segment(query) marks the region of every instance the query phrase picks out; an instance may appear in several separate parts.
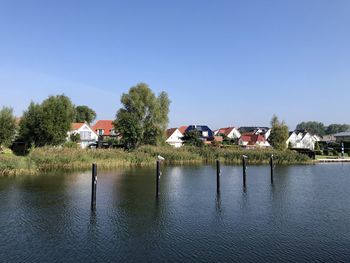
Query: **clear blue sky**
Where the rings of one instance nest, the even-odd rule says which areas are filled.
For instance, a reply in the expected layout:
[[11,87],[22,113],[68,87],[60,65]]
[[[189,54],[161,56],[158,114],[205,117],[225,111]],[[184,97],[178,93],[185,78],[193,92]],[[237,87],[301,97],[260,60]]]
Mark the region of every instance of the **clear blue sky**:
[[21,115],[31,101],[40,102],[49,95],[65,93],[77,105],[88,105],[96,111],[100,119],[113,118],[120,105],[120,95],[138,82],[145,82],[157,93],[163,90],[167,92],[172,100],[169,126],[177,126],[185,124],[207,124],[213,128],[230,125],[268,125],[274,112],[292,128],[300,121],[315,120],[329,123],[350,123],[350,1],[346,0],[250,0],[204,1],[196,0],[90,1],[61,0],[57,1],[0,0],[0,106],[6,105],[14,108],[16,115]]

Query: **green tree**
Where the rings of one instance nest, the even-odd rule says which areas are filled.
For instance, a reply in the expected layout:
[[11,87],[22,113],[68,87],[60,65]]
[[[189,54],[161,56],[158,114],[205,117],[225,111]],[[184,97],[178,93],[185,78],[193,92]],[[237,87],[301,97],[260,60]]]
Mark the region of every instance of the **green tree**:
[[31,103],[21,119],[19,136],[21,140],[31,145],[39,146],[50,145],[58,145],[63,143],[66,139],[67,133],[71,128],[71,124],[74,120],[75,112],[74,107],[70,99],[64,95],[58,95],[56,96],[51,96],[40,104]]
[[197,130],[193,130],[185,132],[183,137],[182,138],[183,143],[186,145],[195,146],[200,147],[204,145],[202,140],[201,139],[201,133]]
[[136,148],[142,144],[158,145],[164,141],[164,136],[168,121],[168,117],[170,101],[166,92],[162,92],[157,98],[147,84],[141,83],[133,87],[131,87],[128,93],[124,93],[121,98],[121,102],[124,106],[117,113],[114,123],[115,128],[122,136],[121,143],[128,149]]
[[42,135],[44,113],[43,115],[42,109],[40,105],[33,102],[31,102],[28,108],[24,113],[20,120],[19,127],[19,141],[22,141],[28,143],[29,145],[42,146],[44,145],[41,137]]
[[78,143],[80,140],[80,134],[78,133],[72,133],[69,138],[71,142],[73,142]]
[[75,109],[75,122],[87,122],[89,125],[94,119],[95,121],[96,116],[96,112],[87,106],[77,106]]
[[13,108],[3,107],[0,111],[0,148],[1,150],[2,146],[6,147],[10,145],[10,144],[14,138],[16,130],[17,125],[16,124],[16,119],[13,114]]
[[332,124],[328,126],[325,131],[325,134],[329,135],[338,133],[343,132],[350,130],[350,125],[346,124]]
[[306,122],[303,122],[299,123],[296,127],[297,130],[306,130],[312,134],[322,136],[325,134],[325,127],[323,123],[314,121],[310,121]]
[[287,146],[286,142],[289,136],[288,127],[283,121],[281,122],[279,121],[277,116],[273,115],[271,122],[271,133],[269,137],[271,144],[275,149],[280,150],[285,150]]

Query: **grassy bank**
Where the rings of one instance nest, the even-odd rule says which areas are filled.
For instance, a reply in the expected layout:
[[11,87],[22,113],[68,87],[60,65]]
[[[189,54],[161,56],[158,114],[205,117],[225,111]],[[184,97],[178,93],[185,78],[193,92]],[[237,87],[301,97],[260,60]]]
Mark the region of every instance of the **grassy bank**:
[[280,151],[259,149],[253,150],[246,150],[238,148],[223,148],[205,147],[201,148],[191,147],[184,147],[177,149],[168,146],[160,147],[145,146],[133,151],[125,151],[121,149],[86,149],[60,148],[52,148],[46,147],[34,149],[31,153],[26,156],[16,156],[12,154],[4,154],[0,155],[0,175],[36,174],[47,171],[60,169],[65,170],[78,170],[89,169],[93,162],[97,163],[99,168],[136,167],[153,166],[157,155],[164,156],[166,164],[175,164],[179,165],[209,163],[213,163],[217,158],[227,164],[239,164],[243,154],[249,156],[249,163],[254,164],[265,164],[269,162],[270,155],[274,154],[277,163],[284,164],[293,164],[308,163],[312,161],[307,157],[290,151]]

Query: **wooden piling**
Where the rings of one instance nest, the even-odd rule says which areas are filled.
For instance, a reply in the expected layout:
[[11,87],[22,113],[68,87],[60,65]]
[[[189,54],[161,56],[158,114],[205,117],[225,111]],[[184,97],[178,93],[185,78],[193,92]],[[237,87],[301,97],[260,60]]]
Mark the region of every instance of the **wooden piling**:
[[96,208],[96,198],[97,182],[97,164],[93,163],[95,164],[92,164],[92,186],[91,203],[91,210],[95,210]]
[[160,172],[160,160],[157,160],[156,169],[156,198],[158,198],[159,194],[159,188]]
[[273,155],[271,155],[270,160],[270,172],[271,180],[271,184],[273,184],[274,180],[274,162]]
[[242,157],[243,171],[243,187],[246,187],[246,157],[244,156]]
[[221,171],[220,166],[220,161],[218,160],[216,160],[216,170],[217,186],[217,194],[220,194],[220,175]]

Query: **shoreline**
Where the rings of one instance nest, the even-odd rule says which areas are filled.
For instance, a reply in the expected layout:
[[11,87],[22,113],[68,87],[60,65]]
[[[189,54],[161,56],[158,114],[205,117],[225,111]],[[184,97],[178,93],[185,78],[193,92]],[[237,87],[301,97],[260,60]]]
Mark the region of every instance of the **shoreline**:
[[80,149],[76,148],[50,147],[36,148],[26,156],[16,156],[12,154],[4,155],[0,155],[0,176],[21,175],[34,175],[56,170],[67,171],[72,171],[87,170],[91,168],[92,163],[96,163],[100,169],[109,169],[133,167],[153,167],[159,154],[165,158],[164,165],[193,165],[214,164],[216,160],[220,160],[223,165],[240,165],[242,161],[242,155],[248,155],[248,164],[253,165],[261,165],[268,164],[270,160],[270,156],[273,154],[276,164],[293,165],[313,164],[315,160],[312,160],[306,156],[288,150],[284,151],[269,150],[263,149],[248,150],[236,147],[219,148],[213,147],[189,147],[173,148],[169,146],[143,146],[138,149],[131,151],[125,151],[121,149]]

